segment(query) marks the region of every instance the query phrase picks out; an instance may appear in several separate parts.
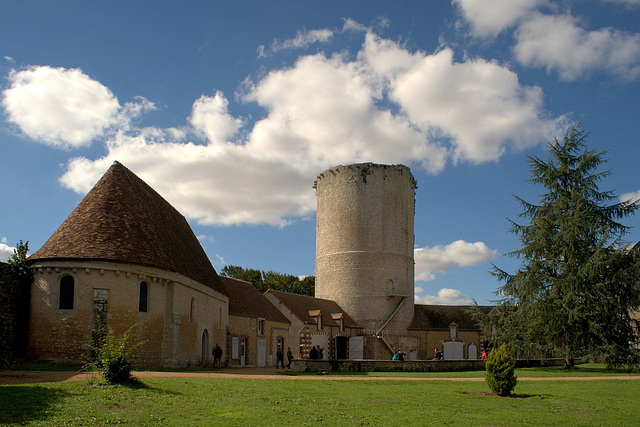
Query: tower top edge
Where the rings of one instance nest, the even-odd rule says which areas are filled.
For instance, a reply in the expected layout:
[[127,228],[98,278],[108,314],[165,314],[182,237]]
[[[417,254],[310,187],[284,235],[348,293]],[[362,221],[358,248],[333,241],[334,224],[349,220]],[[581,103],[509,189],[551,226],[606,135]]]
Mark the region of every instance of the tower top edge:
[[359,172],[357,173],[371,174],[378,170],[390,170],[388,171],[396,170],[402,173],[406,173],[409,178],[413,180],[413,176],[409,167],[402,164],[395,164],[391,165],[387,164],[380,164],[369,162],[361,163],[335,166],[325,170],[317,176],[317,181],[323,178],[328,174],[335,175],[344,171],[348,173]]

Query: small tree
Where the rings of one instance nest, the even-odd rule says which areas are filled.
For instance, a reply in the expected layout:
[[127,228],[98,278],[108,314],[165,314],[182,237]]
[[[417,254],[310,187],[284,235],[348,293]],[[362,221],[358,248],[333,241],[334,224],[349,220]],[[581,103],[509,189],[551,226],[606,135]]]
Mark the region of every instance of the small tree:
[[505,343],[498,348],[490,352],[485,363],[486,369],[485,379],[487,384],[493,392],[500,396],[509,396],[517,384],[517,378],[515,375],[515,360],[508,352]]
[[32,278],[32,274],[26,262],[29,249],[28,245],[28,241],[24,242],[20,240],[13,252],[13,253],[8,261],[8,263],[11,267],[14,273],[21,281],[26,282],[30,282]]
[[129,344],[135,325],[131,326],[125,333],[119,336],[110,327],[106,332],[98,321],[98,333],[93,345],[94,357],[87,367],[101,372],[108,384],[122,384],[136,382],[136,378],[131,375],[131,353],[138,347],[144,344],[144,341],[133,345]]

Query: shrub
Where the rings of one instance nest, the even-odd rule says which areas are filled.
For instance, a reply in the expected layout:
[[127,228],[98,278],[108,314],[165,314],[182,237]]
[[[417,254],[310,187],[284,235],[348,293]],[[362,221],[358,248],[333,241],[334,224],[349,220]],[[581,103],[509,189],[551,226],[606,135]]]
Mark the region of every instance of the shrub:
[[131,352],[139,346],[145,343],[141,342],[134,345],[128,345],[135,325],[128,329],[125,333],[119,336],[111,328],[105,332],[100,330],[96,339],[95,338],[93,347],[94,355],[93,359],[87,366],[101,372],[108,384],[120,384],[136,382],[136,378],[131,375]]
[[485,363],[486,369],[485,379],[487,384],[493,392],[500,396],[508,396],[513,390],[517,383],[517,378],[515,375],[515,360],[508,352],[505,343],[498,348],[490,352]]

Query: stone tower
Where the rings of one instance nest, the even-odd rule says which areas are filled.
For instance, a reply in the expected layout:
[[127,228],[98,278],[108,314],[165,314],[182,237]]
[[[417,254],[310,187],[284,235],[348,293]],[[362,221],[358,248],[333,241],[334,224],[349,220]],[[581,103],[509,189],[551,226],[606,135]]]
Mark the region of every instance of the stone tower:
[[402,165],[384,165],[365,163],[331,168],[321,173],[316,180],[317,203],[315,297],[334,300],[346,311],[371,335],[405,336],[414,314],[414,197],[416,182],[409,168]]

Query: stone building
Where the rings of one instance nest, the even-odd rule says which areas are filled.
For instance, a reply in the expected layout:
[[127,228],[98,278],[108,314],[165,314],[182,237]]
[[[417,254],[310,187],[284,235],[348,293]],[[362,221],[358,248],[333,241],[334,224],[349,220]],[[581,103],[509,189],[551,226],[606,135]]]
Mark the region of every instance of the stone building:
[[218,276],[228,291],[229,301],[229,328],[226,346],[227,352],[225,360],[232,366],[256,366],[260,367],[276,365],[276,353],[279,348],[285,354],[288,347],[296,348],[289,339],[290,321],[262,294],[251,284],[251,283],[223,276]]
[[363,359],[361,328],[356,323],[335,301],[288,293],[272,290],[265,291],[265,296],[291,323],[289,330],[288,341],[296,357],[303,358],[308,358],[310,348],[318,346],[324,349],[322,358],[329,359]]
[[101,321],[120,334],[135,325],[132,342],[145,341],[133,354],[138,366],[159,366],[172,367],[209,364],[211,360],[211,342],[225,342],[228,319],[228,300],[227,291],[184,217],[155,191],[120,163],[116,161],[41,249],[29,257],[28,262],[34,275],[31,291],[31,308],[28,345],[28,355],[33,360],[63,363],[83,363],[91,351],[92,339]]
[[[435,349],[441,350],[445,359],[453,360],[458,359],[479,359],[482,352],[486,347],[486,342],[490,336],[490,331],[486,331],[475,322],[469,311],[469,306],[417,305],[415,305],[415,312],[413,320],[408,329],[410,334],[418,338],[417,353],[412,359],[432,359],[435,355]],[[486,314],[492,314],[498,310],[491,306],[480,306],[479,309]]]
[[213,361],[211,350],[217,342],[224,350],[223,362],[232,366],[275,366],[275,351],[291,347],[296,357],[308,357],[310,346],[322,346],[324,359],[388,359],[399,348],[413,359],[430,359],[435,346],[444,350],[446,358],[474,359],[488,334],[475,326],[463,308],[415,305],[413,245],[415,181],[408,167],[366,164],[333,167],[319,175],[315,185],[318,194],[316,278],[316,298],[269,290],[262,296],[250,283],[218,276],[184,217],[155,191],[120,163],[115,162],[41,249],[27,259],[34,276],[31,288],[27,355],[34,361],[82,364],[92,350],[92,340],[100,326],[110,327],[119,334],[134,326],[133,342],[146,341],[133,354],[137,367],[209,366]]

